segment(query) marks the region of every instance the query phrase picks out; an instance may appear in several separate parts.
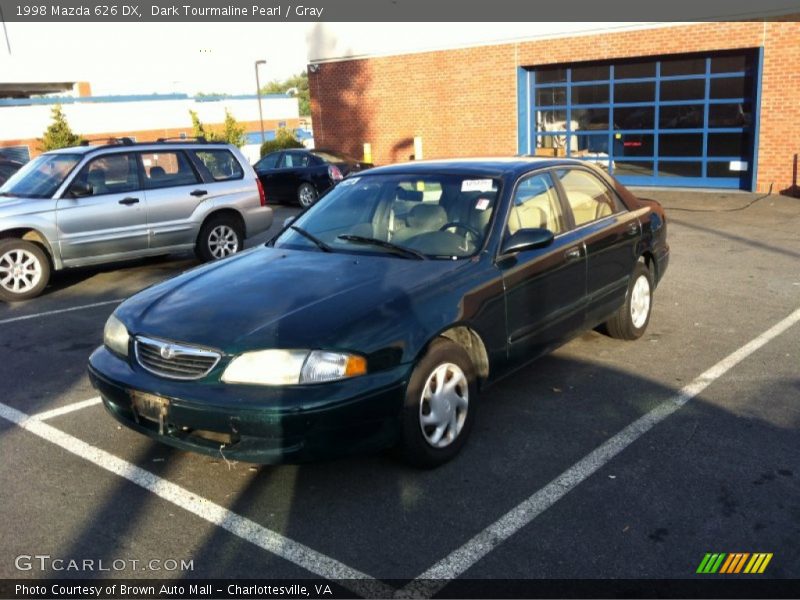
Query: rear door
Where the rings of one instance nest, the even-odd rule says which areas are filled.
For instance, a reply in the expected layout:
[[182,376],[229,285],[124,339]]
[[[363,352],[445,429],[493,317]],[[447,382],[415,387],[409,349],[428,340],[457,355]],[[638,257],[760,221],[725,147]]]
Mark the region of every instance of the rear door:
[[555,234],[554,242],[546,248],[526,251],[507,257],[499,257],[497,264],[502,271],[506,293],[507,333],[510,360],[515,363],[529,359],[543,353],[583,325],[585,315],[586,261],[582,243],[578,235],[568,229],[568,222],[565,218],[555,182],[550,172],[532,175],[520,181],[514,193],[503,236],[509,236],[522,228],[547,228]]
[[584,168],[576,167],[558,170],[557,175],[575,225],[586,247],[587,275],[587,321],[591,325],[604,320],[624,302],[629,279],[638,256],[637,251],[641,236],[641,228],[637,214],[628,210],[616,194],[599,176]]
[[307,177],[309,157],[308,152],[285,151],[281,157],[275,175],[275,183],[282,198],[286,200],[293,201],[297,199],[297,191],[300,185]]
[[194,243],[198,231],[199,223],[193,222],[192,217],[199,204],[206,201],[212,189],[208,182],[204,182],[183,149],[162,149],[137,153],[141,162],[148,209],[148,222],[150,233],[150,248],[167,248]]
[[[106,154],[93,158],[83,166],[62,198],[57,201],[56,221],[62,258],[69,262],[99,262],[130,253],[145,251],[148,246],[148,236],[146,198],[142,189],[135,154],[128,152]],[[78,197],[72,195],[73,185],[89,186],[91,194]]]

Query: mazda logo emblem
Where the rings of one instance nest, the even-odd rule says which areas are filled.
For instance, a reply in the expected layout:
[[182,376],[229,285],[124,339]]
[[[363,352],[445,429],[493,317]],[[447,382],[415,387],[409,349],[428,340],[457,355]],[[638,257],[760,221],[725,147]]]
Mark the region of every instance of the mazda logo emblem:
[[175,354],[174,349],[170,345],[166,345],[161,347],[160,354],[163,359],[169,360],[173,358]]

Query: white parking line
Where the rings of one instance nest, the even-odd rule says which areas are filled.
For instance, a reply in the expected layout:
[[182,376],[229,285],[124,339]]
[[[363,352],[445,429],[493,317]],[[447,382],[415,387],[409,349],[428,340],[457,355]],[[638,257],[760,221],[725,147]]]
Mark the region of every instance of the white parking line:
[[683,388],[677,395],[662,403],[621,431],[528,498],[452,553],[438,562],[400,590],[398,597],[431,597],[444,587],[448,581],[461,575],[494,549],[554,504],[644,434],[702,392],[712,383],[744,359],[800,321],[800,308],[775,325],[720,361]]
[[0,403],[0,417],[17,425],[25,430],[147,490],[167,501],[251,543],[323,578],[335,580],[349,580],[346,586],[362,597],[391,597],[395,589],[365,574],[312,549],[266,528],[259,524],[195,494],[180,486],[85,442],[5,404]]
[[42,421],[46,420],[98,404],[102,401],[100,397],[95,397],[86,400],[77,402],[61,407],[38,413],[29,417],[32,419]]
[[124,299],[116,299],[114,300],[104,301],[80,306],[54,310],[37,313],[30,315],[26,315],[0,320],[0,325],[10,323],[27,320],[75,311],[76,311],[123,302]]

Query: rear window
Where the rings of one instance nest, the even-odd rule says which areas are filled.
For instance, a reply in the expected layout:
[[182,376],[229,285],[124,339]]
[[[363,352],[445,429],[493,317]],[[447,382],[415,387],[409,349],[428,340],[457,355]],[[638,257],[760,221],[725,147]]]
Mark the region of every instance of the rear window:
[[216,181],[220,181],[236,179],[241,179],[244,175],[243,170],[238,161],[229,150],[219,149],[201,150],[193,151],[194,155],[202,162]]

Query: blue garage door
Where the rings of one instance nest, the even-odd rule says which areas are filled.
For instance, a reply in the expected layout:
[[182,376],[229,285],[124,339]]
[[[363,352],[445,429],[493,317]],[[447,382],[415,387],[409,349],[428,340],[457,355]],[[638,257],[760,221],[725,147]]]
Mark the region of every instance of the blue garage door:
[[564,155],[600,163],[624,183],[635,185],[692,186],[750,189],[753,185],[758,111],[758,49],[709,54],[669,56],[623,61],[552,66],[520,70],[520,148],[522,153]]

